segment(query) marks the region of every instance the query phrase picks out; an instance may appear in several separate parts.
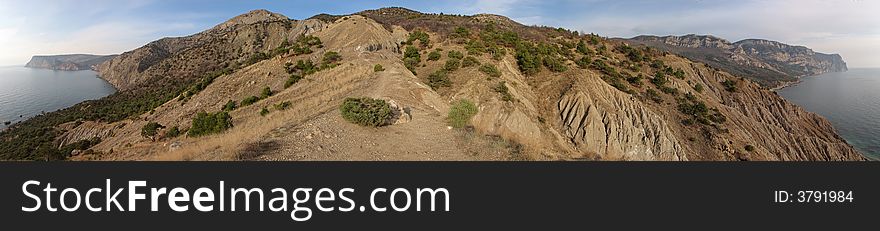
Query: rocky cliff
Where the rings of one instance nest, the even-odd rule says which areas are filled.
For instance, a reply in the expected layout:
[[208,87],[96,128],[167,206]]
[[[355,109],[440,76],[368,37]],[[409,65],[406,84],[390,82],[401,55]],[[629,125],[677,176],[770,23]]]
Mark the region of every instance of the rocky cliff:
[[749,78],[766,86],[774,87],[787,82],[796,81],[799,77],[822,74],[829,72],[841,72],[847,70],[846,64],[838,54],[825,54],[816,52],[806,47],[788,45],[780,42],[758,39],[748,39],[732,43],[723,39],[707,35],[691,35],[680,36],[640,36],[624,40],[631,43],[647,45],[684,56],[694,60],[707,63],[736,75]]
[[[54,147],[100,138],[101,142],[67,158],[115,160],[559,160],[865,160],[837,134],[827,121],[792,104],[754,82],[680,56],[556,28],[525,26],[499,15],[464,16],[427,14],[400,8],[386,8],[339,16],[323,15],[296,21],[264,10],[253,11],[192,36],[161,39],[99,65],[100,75],[122,90],[117,95],[41,117],[0,134],[0,150],[27,150],[30,145],[52,139]],[[343,120],[338,108],[347,97],[367,97],[391,101],[399,118],[383,127],[362,127]],[[234,126],[221,133],[197,137],[167,135],[172,127],[182,131],[190,130],[198,113],[226,110]],[[474,103],[477,111],[464,128],[453,128],[447,115],[464,100]],[[676,40],[676,46],[734,48],[734,44],[721,40]],[[144,137],[140,130],[151,121],[164,126],[155,137]],[[21,140],[27,132],[56,135],[36,142]],[[40,121],[62,121],[39,128]],[[244,105],[245,98],[258,99]],[[236,107],[225,107],[231,101]]]
[[117,55],[99,55],[77,54],[73,54],[69,55],[38,56],[33,56],[31,60],[26,65],[26,67],[47,69],[68,71],[87,70],[94,69],[96,65],[97,65],[115,57]]

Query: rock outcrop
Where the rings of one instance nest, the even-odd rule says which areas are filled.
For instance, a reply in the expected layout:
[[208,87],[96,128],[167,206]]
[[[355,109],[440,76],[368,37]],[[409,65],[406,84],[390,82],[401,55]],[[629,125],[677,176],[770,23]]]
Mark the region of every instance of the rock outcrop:
[[814,51],[806,47],[789,45],[779,42],[760,39],[747,39],[732,43],[723,39],[708,35],[691,35],[680,36],[640,36],[624,40],[630,43],[642,44],[678,54],[700,62],[704,62],[738,76],[743,76],[769,87],[775,87],[785,83],[795,81],[801,77],[821,74],[831,72],[842,72],[847,70],[846,64],[839,54],[825,54]]
[[95,69],[95,66],[115,57],[117,55],[99,55],[77,54],[71,54],[69,55],[37,56],[33,56],[31,60],[26,65],[26,67],[56,70],[71,71],[86,70]]

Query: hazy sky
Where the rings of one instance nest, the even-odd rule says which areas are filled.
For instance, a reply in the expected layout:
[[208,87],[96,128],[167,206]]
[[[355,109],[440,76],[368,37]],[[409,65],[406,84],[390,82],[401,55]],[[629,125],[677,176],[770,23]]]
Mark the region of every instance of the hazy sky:
[[465,14],[492,13],[505,15],[525,24],[561,27],[613,37],[630,37],[643,34],[664,35],[711,34],[733,41],[746,38],[763,38],[796,45],[804,45],[820,52],[841,54],[850,67],[880,67],[880,1],[868,0],[804,0],[730,1],[684,0],[654,1],[646,0],[493,0],[425,1],[319,1],[173,0],[0,0],[0,65],[24,65],[32,55],[75,53],[111,54],[130,50],[162,37],[189,35],[208,28],[236,15],[255,9],[267,9],[295,19],[302,19],[319,13],[344,14],[386,6],[401,6],[425,12]]

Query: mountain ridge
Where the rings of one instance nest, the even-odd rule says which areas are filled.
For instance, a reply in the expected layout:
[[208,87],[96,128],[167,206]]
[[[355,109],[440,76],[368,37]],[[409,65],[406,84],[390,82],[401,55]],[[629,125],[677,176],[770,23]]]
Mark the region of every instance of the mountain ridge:
[[846,64],[839,54],[826,54],[814,51],[804,46],[790,45],[781,42],[763,39],[745,39],[735,42],[731,42],[722,38],[709,35],[688,34],[681,36],[660,36],[646,35],[620,40],[637,44],[650,46],[684,56],[698,61],[703,62],[737,75],[749,78],[771,88],[780,86],[796,81],[802,77],[816,75],[831,72],[841,72],[847,70]]
[[102,55],[80,54],[66,54],[62,55],[34,55],[31,59],[24,67],[70,71],[87,70],[94,69],[96,65],[113,58],[118,55]]

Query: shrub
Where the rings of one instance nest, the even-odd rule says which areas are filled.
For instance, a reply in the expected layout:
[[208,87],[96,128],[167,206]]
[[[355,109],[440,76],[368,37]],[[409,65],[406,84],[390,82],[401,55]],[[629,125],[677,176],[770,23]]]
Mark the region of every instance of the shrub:
[[392,112],[390,107],[385,100],[367,98],[346,98],[340,108],[342,116],[346,121],[363,126],[371,126],[376,127],[384,125],[392,116]]
[[255,96],[251,96],[242,100],[240,105],[243,107],[251,105],[259,101],[260,99],[259,97]]
[[587,69],[591,64],[591,61],[589,57],[585,56],[583,56],[583,57],[575,61],[575,62],[577,66],[583,69]]
[[561,59],[554,57],[545,57],[543,60],[543,65],[553,72],[562,72],[567,70],[567,66],[565,64]]
[[271,112],[265,107],[263,107],[260,112],[259,114],[262,116],[265,116],[269,114]]
[[679,79],[684,79],[685,75],[684,71],[680,69],[676,69],[673,73],[672,75]]
[[260,99],[265,99],[273,95],[273,92],[270,87],[266,86],[268,87],[266,87],[262,89]]
[[329,51],[324,54],[322,61],[323,64],[330,64],[338,62],[342,60],[342,59],[341,55],[337,52],[333,51]]
[[579,41],[576,46],[576,51],[586,56],[592,55],[592,51],[589,50],[583,40],[579,40]]
[[654,76],[651,81],[651,82],[657,86],[663,86],[668,83],[668,79],[667,78],[663,72],[656,72]]
[[284,87],[285,89],[299,82],[302,78],[301,76],[294,74],[292,74],[285,83]]
[[492,54],[492,58],[499,61],[503,59],[503,58],[506,54],[506,50],[504,48],[497,46],[493,46],[488,49],[488,52]]
[[424,47],[428,45],[429,43],[429,36],[427,33],[420,31],[412,31],[414,32],[410,33],[408,38],[406,42],[408,44],[412,44],[412,42],[417,40],[420,41],[420,46]]
[[474,103],[466,99],[462,99],[452,104],[449,111],[447,116],[447,120],[450,126],[457,128],[462,128],[470,124],[470,120],[478,113],[478,109]]
[[449,58],[458,59],[463,59],[464,57],[462,53],[457,51],[456,51],[452,50],[454,51],[449,51],[447,55]]
[[755,151],[755,147],[751,145],[747,145],[744,147],[746,151],[751,152]]
[[640,74],[636,76],[631,76],[626,78],[626,81],[635,86],[640,87],[642,84],[641,80],[642,82],[643,76]]
[[441,58],[441,54],[437,51],[433,51],[429,53],[428,56],[427,60],[430,61],[436,61],[440,59]]
[[150,122],[143,126],[141,131],[141,135],[146,138],[150,138],[151,140],[155,141],[155,139],[159,129],[165,128],[164,126],[156,122]]
[[269,55],[266,54],[262,52],[258,52],[254,54],[245,61],[245,66],[248,66],[270,58]]
[[735,82],[731,80],[725,80],[722,84],[727,92],[736,92],[737,90],[736,82]]
[[222,132],[232,127],[232,119],[227,112],[220,111],[222,112],[211,113],[201,112],[196,115],[196,116],[192,121],[192,128],[188,132],[188,137],[196,137],[214,134]]
[[165,137],[173,138],[177,137],[180,135],[180,131],[178,126],[173,126],[175,127],[170,128],[168,132],[167,131]]
[[428,79],[428,84],[432,89],[436,90],[442,87],[446,87],[451,86],[451,82],[448,77],[447,75],[447,71],[442,69],[436,71],[428,76],[427,81]]
[[380,64],[376,64],[374,67],[374,72],[381,72],[385,70],[384,67]]
[[663,101],[662,97],[658,94],[658,92],[652,89],[648,89],[645,94],[646,98],[647,98],[657,103],[662,103]]
[[468,38],[470,35],[470,31],[467,29],[463,27],[457,27],[454,32],[454,36],[460,38]]
[[460,68],[461,62],[459,59],[453,58],[451,58],[447,60],[444,66],[444,69],[448,71],[454,71]]
[[697,83],[694,87],[694,90],[699,93],[703,92],[704,88],[702,84]]
[[482,72],[490,76],[491,77],[499,77],[501,76],[501,72],[499,71],[495,65],[488,63],[483,65],[478,69]]
[[480,65],[480,63],[476,58],[472,56],[467,56],[469,57],[465,57],[462,61],[462,67],[467,68],[465,67],[470,67],[478,65]]
[[509,90],[507,86],[506,87],[506,82],[500,82],[500,83],[493,87],[492,90],[500,94],[501,94],[501,99],[504,101],[512,101],[513,99],[512,95],[509,92]]
[[289,101],[285,101],[274,105],[273,106],[275,110],[286,110],[293,104]]
[[232,111],[236,109],[237,108],[237,104],[236,101],[230,100],[222,107],[222,111]]

